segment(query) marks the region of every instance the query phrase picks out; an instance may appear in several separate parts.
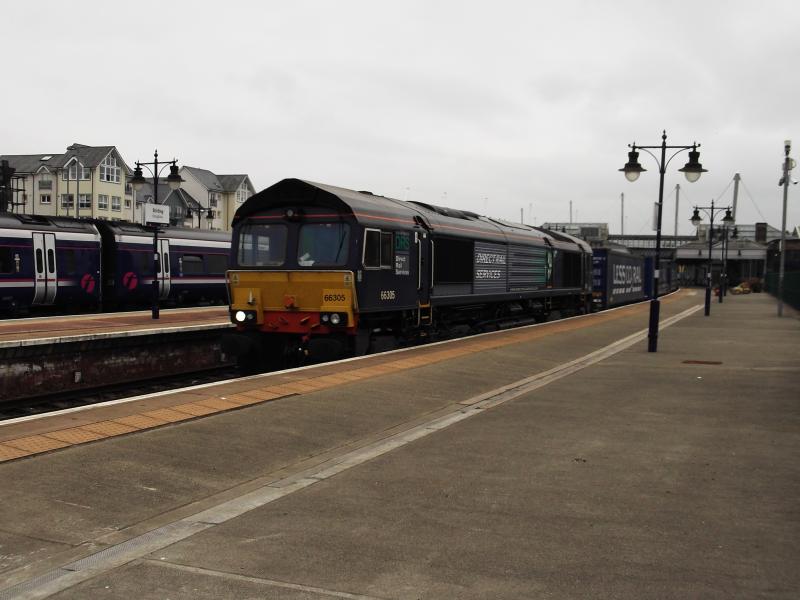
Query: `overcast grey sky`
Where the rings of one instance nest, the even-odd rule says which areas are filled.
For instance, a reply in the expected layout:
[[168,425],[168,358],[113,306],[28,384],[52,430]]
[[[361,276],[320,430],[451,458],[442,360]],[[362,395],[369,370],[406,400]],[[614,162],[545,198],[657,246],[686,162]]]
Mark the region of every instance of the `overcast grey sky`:
[[[762,221],[780,227],[782,193],[778,183],[785,139],[795,140],[794,158],[800,158],[800,81],[800,3],[795,0],[611,1],[337,1],[119,2],[76,0],[8,3],[3,5],[0,54],[7,69],[0,104],[0,154],[62,152],[71,142],[117,146],[127,162],[151,160],[156,146],[161,157],[220,173],[248,173],[258,190],[289,176],[470,210],[517,221],[532,205],[534,222],[567,221],[572,200],[574,221],[607,221],[615,234],[620,230],[620,193],[625,193],[626,233],[650,233],[652,203],[658,199],[657,163],[644,154],[639,158],[648,172],[631,184],[618,171],[627,160],[627,144],[659,145],[665,128],[671,145],[702,144],[700,160],[709,172],[692,185],[677,171],[688,160],[684,152],[670,163],[665,184],[664,231],[673,232],[675,183],[681,183],[680,233],[690,233],[691,204],[732,203],[733,173],[740,172],[739,223]],[[800,186],[790,188],[789,227],[800,224]]]

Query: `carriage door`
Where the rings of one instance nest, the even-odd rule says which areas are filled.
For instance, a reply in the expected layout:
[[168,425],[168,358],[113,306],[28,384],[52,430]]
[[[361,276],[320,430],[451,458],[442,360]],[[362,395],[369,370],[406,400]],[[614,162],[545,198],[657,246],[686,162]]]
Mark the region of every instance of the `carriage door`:
[[159,287],[159,298],[163,300],[169,297],[171,282],[169,239],[158,239],[160,257],[159,262],[159,271],[158,275]]
[[58,279],[55,246],[55,234],[32,232],[34,255],[35,280],[33,305],[48,305],[53,304],[56,296]]

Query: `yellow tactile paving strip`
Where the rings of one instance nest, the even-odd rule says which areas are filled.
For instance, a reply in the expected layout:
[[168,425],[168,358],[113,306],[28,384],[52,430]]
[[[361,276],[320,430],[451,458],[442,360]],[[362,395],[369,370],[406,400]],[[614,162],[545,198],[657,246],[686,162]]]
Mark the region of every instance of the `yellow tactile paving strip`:
[[[301,379],[270,384],[271,375],[265,375],[263,383],[251,379],[252,389],[225,394],[222,386],[217,394],[194,401],[106,420],[0,441],[0,462],[8,461],[68,447],[181,422],[290,396],[300,395],[374,377],[429,365],[467,355],[595,325],[646,311],[648,305],[636,305],[615,311],[596,314],[592,318],[553,322],[544,326],[507,331],[493,336],[472,340],[463,338],[456,346],[418,347],[423,356],[389,357],[375,356],[371,358],[380,364],[369,366],[356,366],[364,363],[345,363],[354,367],[347,371],[314,376],[314,370],[304,372]],[[676,300],[681,296],[677,294],[661,300],[667,302]],[[320,370],[325,370],[325,365],[320,365]]]

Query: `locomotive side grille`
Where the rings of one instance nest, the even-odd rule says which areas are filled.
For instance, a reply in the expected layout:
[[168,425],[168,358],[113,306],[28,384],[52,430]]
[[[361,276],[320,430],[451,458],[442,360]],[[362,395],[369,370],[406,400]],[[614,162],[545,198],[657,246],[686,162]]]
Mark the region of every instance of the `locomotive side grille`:
[[535,290],[545,288],[547,281],[546,248],[512,245],[509,249],[510,258],[509,273],[509,291],[516,291]]

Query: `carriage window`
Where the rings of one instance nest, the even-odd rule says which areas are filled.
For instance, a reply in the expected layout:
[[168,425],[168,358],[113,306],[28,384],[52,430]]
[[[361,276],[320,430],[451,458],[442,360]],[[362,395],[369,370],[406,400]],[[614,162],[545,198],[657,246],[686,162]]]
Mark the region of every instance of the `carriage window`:
[[169,274],[169,254],[167,253],[163,253],[164,272]]
[[9,274],[14,272],[15,268],[15,264],[13,258],[12,252],[10,248],[0,248],[0,273],[5,274]]
[[75,275],[77,270],[77,264],[76,251],[69,249],[61,251],[60,262],[60,272],[64,275]]
[[181,258],[181,272],[185,275],[195,275],[203,273],[203,260],[201,256],[184,254]]
[[154,263],[153,258],[153,254],[145,251],[146,252],[138,252],[133,254],[134,268],[136,268],[135,262],[138,262],[138,270],[143,275],[151,275],[153,272]]
[[298,266],[329,266],[344,265],[347,261],[349,241],[349,225],[342,223],[324,223],[320,224],[309,224],[301,226],[298,244]]
[[286,249],[287,229],[285,225],[246,224],[240,229],[237,258],[239,266],[279,266],[284,265]]
[[378,230],[365,230],[365,238],[363,264],[365,268],[380,268],[381,264],[381,232]]
[[48,273],[55,273],[55,255],[53,249],[48,249],[47,253],[48,267]]
[[393,241],[391,232],[381,232],[381,255],[380,264],[381,268],[393,268]]
[[221,254],[210,254],[206,256],[206,262],[208,274],[224,274],[228,268],[228,256]]
[[36,249],[36,269],[39,274],[44,273],[43,253],[41,249]]

